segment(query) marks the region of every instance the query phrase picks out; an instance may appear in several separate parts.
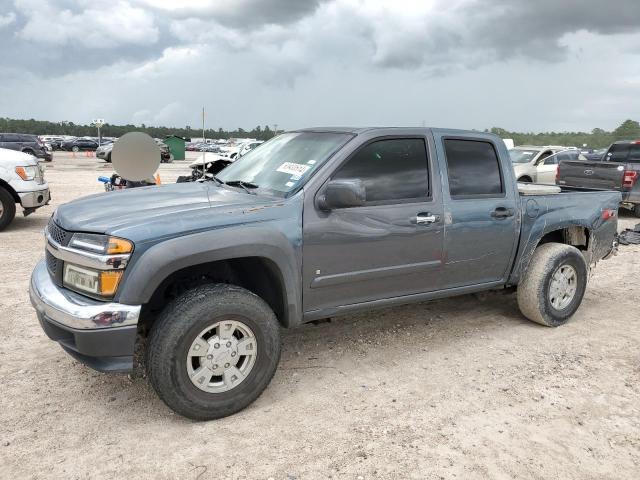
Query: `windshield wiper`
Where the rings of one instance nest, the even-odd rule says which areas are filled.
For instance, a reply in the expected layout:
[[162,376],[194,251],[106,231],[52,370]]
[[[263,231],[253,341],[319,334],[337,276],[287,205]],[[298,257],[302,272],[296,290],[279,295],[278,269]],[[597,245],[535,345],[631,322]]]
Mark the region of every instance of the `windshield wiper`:
[[231,181],[222,182],[229,186],[238,186],[244,189],[247,193],[255,195],[256,193],[251,190],[256,189],[260,187],[258,185],[251,182],[247,182],[240,180],[229,180]]

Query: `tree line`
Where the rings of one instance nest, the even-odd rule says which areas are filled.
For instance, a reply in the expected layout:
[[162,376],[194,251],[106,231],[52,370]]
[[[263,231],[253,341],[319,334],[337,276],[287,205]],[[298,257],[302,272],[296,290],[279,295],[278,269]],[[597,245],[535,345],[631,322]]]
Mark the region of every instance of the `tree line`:
[[[640,139],[640,122],[628,119],[624,121],[620,126],[610,132],[600,128],[595,128],[590,132],[560,132],[526,133],[509,131],[498,126],[484,131],[496,134],[502,138],[512,138],[516,145],[560,145],[581,147],[586,144],[588,148],[604,148],[617,140]],[[0,117],[0,132],[22,133],[47,135],[97,136],[97,128],[89,124],[85,125],[65,121],[61,122],[54,122],[31,119],[14,119]],[[188,126],[181,128],[173,127],[137,125],[130,124],[124,125],[105,124],[101,129],[101,135],[109,137],[119,137],[130,131],[142,131],[156,138],[164,138],[169,135],[176,135],[186,138],[202,138],[202,130]],[[235,130],[211,129],[204,130],[206,138],[215,139],[226,139],[236,137],[246,137],[266,140],[273,137],[275,132],[267,125],[263,127],[257,126],[249,131],[239,127]]]
[[[0,117],[0,132],[11,133],[20,133],[42,135],[67,135],[79,137],[86,136],[97,137],[97,128],[90,124],[78,124],[66,121],[58,122],[45,121],[32,119],[14,119]],[[119,137],[129,132],[136,131],[144,132],[155,138],[164,138],[170,135],[175,135],[186,138],[202,138],[203,130],[188,126],[181,128],[158,126],[134,125],[130,124],[120,125],[105,124],[100,130],[103,137]],[[235,130],[211,129],[205,129],[205,135],[207,139],[251,138],[266,140],[274,137],[274,131],[267,125],[263,127],[257,126],[250,130],[239,128]]]
[[586,144],[588,148],[596,149],[608,147],[613,142],[619,140],[631,140],[640,139],[640,122],[628,119],[614,130],[610,132],[600,128],[595,128],[590,132],[556,132],[534,133],[525,133],[513,132],[497,127],[493,127],[484,131],[493,133],[503,138],[509,138],[513,139],[516,145],[556,145],[581,147]]

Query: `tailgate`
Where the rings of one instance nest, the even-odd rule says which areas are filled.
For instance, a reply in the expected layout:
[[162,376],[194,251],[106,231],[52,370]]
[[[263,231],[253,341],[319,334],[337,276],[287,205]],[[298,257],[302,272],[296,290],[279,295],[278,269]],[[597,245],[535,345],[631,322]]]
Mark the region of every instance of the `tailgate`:
[[602,189],[622,191],[624,172],[624,164],[604,162],[570,161],[561,161],[559,165],[558,178],[558,185],[563,185]]

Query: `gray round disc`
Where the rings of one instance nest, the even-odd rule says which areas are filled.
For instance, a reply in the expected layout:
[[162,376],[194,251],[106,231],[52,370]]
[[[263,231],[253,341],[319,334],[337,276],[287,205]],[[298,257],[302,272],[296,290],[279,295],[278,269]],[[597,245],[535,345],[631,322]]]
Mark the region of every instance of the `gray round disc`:
[[114,144],[111,155],[113,166],[118,175],[127,180],[139,181],[149,179],[153,176],[160,164],[161,155],[159,147],[154,139],[145,133],[139,132],[130,132],[119,138]]

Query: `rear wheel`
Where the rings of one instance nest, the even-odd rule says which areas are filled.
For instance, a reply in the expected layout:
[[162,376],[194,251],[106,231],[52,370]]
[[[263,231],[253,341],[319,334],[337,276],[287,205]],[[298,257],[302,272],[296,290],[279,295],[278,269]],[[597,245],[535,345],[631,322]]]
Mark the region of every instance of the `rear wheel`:
[[640,204],[636,204],[634,207],[633,212],[634,213],[636,217],[640,217]]
[[169,305],[154,324],[149,339],[147,353],[147,368],[151,383],[160,397],[171,409],[184,416],[198,420],[207,420],[228,416],[241,410],[254,401],[268,385],[277,367],[280,355],[279,324],[272,310],[260,297],[242,288],[223,284],[215,284],[195,288],[184,294]]
[[76,153],[80,151],[78,150],[80,150],[78,146],[73,146],[72,149],[73,152]]
[[9,225],[14,218],[15,217],[16,209],[15,201],[12,195],[8,191],[1,187],[0,188],[0,231],[2,231],[5,227]]
[[587,280],[587,266],[583,254],[575,247],[558,243],[546,243],[536,249],[518,287],[517,293],[518,305],[523,315],[534,322],[547,326],[555,327],[566,323],[579,307],[585,292]]
[[105,159],[107,163],[111,163],[111,161],[112,163],[111,152],[109,152],[106,157]]

